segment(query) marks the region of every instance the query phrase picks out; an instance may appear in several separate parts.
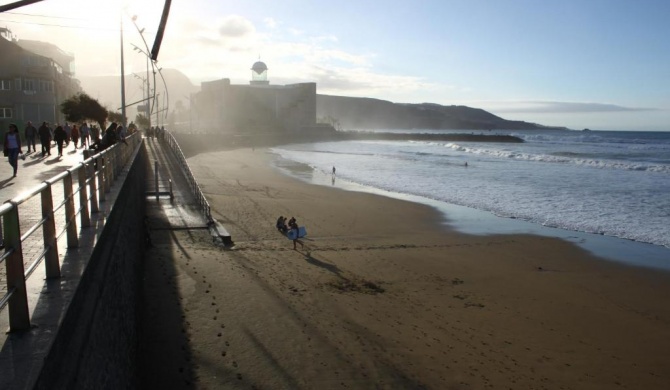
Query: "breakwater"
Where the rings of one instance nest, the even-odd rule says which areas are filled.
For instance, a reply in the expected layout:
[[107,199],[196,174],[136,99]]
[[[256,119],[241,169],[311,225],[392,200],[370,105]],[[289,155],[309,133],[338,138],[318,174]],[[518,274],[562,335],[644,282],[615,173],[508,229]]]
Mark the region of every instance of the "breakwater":
[[470,142],[523,143],[522,139],[511,135],[460,133],[442,133],[438,134],[418,133],[357,132],[351,132],[317,129],[313,131],[287,133],[283,132],[252,132],[241,134],[222,133],[214,134],[205,134],[177,133],[173,134],[182,149],[186,158],[200,153],[221,150],[227,150],[246,147],[270,147],[295,143],[328,142],[359,140],[420,141],[443,142]]

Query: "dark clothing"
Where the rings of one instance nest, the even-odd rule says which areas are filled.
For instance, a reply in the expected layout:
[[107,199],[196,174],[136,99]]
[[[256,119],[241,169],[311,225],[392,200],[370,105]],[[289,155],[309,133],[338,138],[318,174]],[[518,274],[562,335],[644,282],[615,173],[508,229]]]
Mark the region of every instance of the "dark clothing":
[[63,152],[63,144],[66,140],[67,138],[67,134],[63,127],[59,126],[55,129],[54,134],[54,140],[56,141],[58,148],[58,152],[59,156],[62,156]]
[[38,129],[38,133],[40,140],[43,158],[46,154],[50,155],[51,143],[51,132],[49,128],[45,123]]
[[282,216],[280,216],[277,221],[276,223],[276,227],[280,232],[285,233],[286,233],[288,229],[287,228],[285,220],[286,219]]
[[31,124],[26,126],[24,135],[25,133],[26,142],[28,146],[28,152],[30,152],[32,145],[32,151],[35,152],[36,150],[36,142],[35,142],[37,134],[38,133],[36,128]]
[[79,139],[79,130],[76,125],[73,125],[71,131],[71,139],[74,145],[74,149],[77,149],[77,147]]

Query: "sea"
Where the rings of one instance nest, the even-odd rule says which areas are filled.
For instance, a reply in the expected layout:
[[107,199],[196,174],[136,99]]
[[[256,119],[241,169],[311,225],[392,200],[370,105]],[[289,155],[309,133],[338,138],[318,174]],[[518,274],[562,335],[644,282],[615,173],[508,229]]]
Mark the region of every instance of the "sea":
[[[528,233],[564,238],[603,258],[633,265],[670,270],[670,132],[537,130],[533,131],[494,131],[482,133],[512,135],[524,139],[523,143],[390,141],[347,141],[284,145],[270,150],[275,156],[275,166],[283,172],[314,184],[338,187],[349,190],[371,192],[430,205],[444,214],[446,224],[459,231],[470,234]],[[471,133],[471,131],[413,131],[427,133]],[[397,134],[410,132],[394,130]]]

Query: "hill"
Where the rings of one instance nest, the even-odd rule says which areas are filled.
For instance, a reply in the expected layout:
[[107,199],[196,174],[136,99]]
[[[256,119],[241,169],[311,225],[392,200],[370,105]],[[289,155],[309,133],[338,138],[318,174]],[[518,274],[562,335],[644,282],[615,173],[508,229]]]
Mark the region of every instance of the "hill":
[[529,122],[505,120],[484,110],[465,106],[444,106],[432,103],[412,104],[402,104],[378,99],[322,95],[317,95],[317,117],[321,119],[326,118],[334,119],[339,127],[345,130],[352,129],[448,129],[471,130],[505,129],[514,130],[547,129],[564,129],[566,128],[549,127]]
[[[320,122],[335,123],[336,127],[344,130],[355,129],[445,129],[472,130],[505,129],[514,130],[543,129],[565,129],[550,127],[528,122],[506,120],[481,109],[464,106],[444,106],[432,103],[412,104],[395,103],[378,99],[325,95],[317,94],[317,117]],[[119,76],[81,77],[81,85],[84,91],[112,111],[117,111],[121,105]],[[163,75],[169,88],[170,110],[188,109],[190,95],[200,90],[200,86],[194,85],[186,75],[175,69],[162,69]],[[130,104],[142,100],[145,87],[140,79],[130,74],[125,76],[126,96],[126,103]],[[128,108],[128,119],[135,119],[137,105]],[[163,88],[162,79],[156,74],[157,91],[162,94]],[[163,98],[159,97],[160,106],[164,104]]]
[[[98,76],[94,77],[84,77],[80,78],[82,88],[88,94],[112,111],[116,111],[121,106],[120,87],[120,76]],[[179,106],[179,100],[184,107],[189,107],[188,98],[191,93],[197,92],[200,88],[192,83],[188,77],[178,70],[172,69],[163,69],[162,72],[168,87],[171,111]],[[142,81],[131,74],[125,75],[126,105],[143,99],[143,92],[146,88]],[[159,75],[156,75],[157,92],[162,93],[163,89],[163,83]],[[136,106],[128,108],[128,116],[132,121],[137,113]],[[163,98],[159,97],[161,106],[164,102]],[[153,78],[150,80],[153,88]],[[144,73],[138,76],[145,77]]]

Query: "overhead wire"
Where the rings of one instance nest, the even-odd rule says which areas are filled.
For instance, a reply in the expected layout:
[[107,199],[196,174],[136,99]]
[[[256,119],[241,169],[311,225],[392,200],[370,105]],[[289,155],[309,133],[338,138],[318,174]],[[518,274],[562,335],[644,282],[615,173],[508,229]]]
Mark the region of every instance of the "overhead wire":
[[[52,27],[68,28],[81,29],[93,30],[106,31],[111,31],[115,32],[119,30],[115,28],[94,27],[90,26],[72,25],[56,24],[41,22],[32,21],[12,20],[0,19],[0,22],[9,23],[25,24]],[[15,12],[5,12],[2,14],[8,14],[32,17],[44,18],[59,19],[71,20],[86,21],[90,21],[93,19],[86,18],[82,18],[63,16],[40,15],[34,14],[23,13]]]

